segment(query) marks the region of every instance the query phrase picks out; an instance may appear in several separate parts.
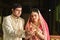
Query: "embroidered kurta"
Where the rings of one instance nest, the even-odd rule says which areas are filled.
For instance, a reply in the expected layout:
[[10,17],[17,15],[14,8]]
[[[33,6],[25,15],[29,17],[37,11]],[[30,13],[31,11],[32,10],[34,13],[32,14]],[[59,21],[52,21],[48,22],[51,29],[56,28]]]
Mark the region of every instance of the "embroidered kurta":
[[[23,31],[24,25],[24,21],[25,23],[24,18],[23,20],[20,16],[18,19],[13,16],[14,15],[10,15],[6,17],[3,19],[2,29],[3,27],[3,40],[22,40],[23,37],[25,37],[24,30]],[[19,33],[17,32],[19,28],[19,31],[20,29]],[[17,35],[18,33],[18,37]]]

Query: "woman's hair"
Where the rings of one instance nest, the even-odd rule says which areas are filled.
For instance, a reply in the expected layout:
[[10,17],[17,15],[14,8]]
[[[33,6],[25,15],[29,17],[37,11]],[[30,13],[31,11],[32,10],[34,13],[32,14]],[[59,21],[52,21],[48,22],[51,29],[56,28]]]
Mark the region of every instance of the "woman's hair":
[[30,10],[30,13],[35,12],[37,12],[39,14],[38,10],[39,12],[39,9],[35,8],[34,8]]
[[22,8],[21,4],[15,3],[13,4],[12,5],[12,9],[16,10],[14,9],[18,8]]

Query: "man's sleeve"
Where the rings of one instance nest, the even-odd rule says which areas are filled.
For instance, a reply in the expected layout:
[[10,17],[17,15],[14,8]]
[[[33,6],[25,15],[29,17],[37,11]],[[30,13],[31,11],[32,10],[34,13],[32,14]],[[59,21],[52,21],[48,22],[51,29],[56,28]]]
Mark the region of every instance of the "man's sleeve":
[[2,28],[3,26],[3,32],[5,32],[11,36],[16,36],[16,34],[14,33],[16,33],[14,29],[12,27],[10,20],[8,18],[4,18],[3,21]]

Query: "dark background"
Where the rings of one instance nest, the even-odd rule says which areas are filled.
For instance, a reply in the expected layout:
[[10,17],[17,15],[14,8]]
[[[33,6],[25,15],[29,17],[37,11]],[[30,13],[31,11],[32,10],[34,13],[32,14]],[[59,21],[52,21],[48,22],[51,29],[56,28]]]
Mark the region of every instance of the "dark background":
[[[23,8],[23,11],[21,17],[23,17],[27,21],[28,18],[25,18],[29,16],[29,13],[31,8],[38,8],[41,11],[41,13],[45,19],[48,24],[49,28],[50,35],[60,35],[60,32],[59,32],[60,31],[59,28],[60,28],[59,26],[60,26],[60,22],[59,21],[56,21],[56,17],[58,17],[58,16],[56,16],[57,13],[56,12],[57,12],[56,9],[58,5],[60,5],[60,0],[0,0],[0,15],[3,18],[1,19],[1,24],[2,24],[2,21],[4,16],[7,16],[7,15],[11,14],[11,4],[13,4],[13,3],[20,3],[22,5]],[[4,33],[2,32],[2,25],[1,25],[1,27],[0,27],[0,35],[2,35]],[[51,9],[51,11],[48,10]],[[58,13],[59,15],[60,13]],[[59,10],[60,10],[60,9]],[[59,12],[59,11],[58,11]],[[59,19],[60,20],[60,19]]]

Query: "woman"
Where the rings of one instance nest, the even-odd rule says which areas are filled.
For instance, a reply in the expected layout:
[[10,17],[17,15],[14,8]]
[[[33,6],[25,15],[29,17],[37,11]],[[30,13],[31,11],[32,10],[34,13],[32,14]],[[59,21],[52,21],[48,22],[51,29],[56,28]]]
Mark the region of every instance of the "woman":
[[35,8],[31,10],[31,14],[29,18],[25,28],[26,32],[26,40],[50,40],[49,32],[47,23],[46,22],[42,16],[39,10]]

